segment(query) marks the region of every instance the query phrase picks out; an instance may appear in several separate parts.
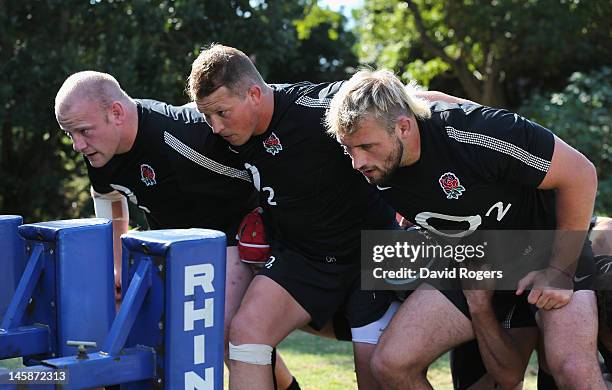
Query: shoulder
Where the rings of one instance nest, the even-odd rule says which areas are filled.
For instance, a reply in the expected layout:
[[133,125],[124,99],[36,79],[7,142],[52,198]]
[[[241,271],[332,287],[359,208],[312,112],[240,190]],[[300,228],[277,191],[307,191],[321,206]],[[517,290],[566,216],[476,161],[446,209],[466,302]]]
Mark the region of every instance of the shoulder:
[[272,85],[276,96],[287,104],[292,104],[300,107],[321,108],[327,109],[333,97],[344,81],[321,83],[312,83],[306,81],[292,84],[276,84]]
[[140,114],[146,119],[151,118],[155,120],[165,120],[172,122],[186,124],[204,125],[207,126],[203,116],[200,112],[198,112],[194,104],[187,104],[180,106],[176,106],[160,101],[149,99],[135,99],[138,106]]
[[536,133],[552,137],[552,133],[547,129],[527,119],[516,113],[504,109],[485,106],[477,104],[453,104],[436,102],[432,106],[432,112],[431,123],[443,128],[445,133],[451,138],[458,140],[460,138],[471,137],[476,134],[504,139],[516,137],[520,133],[525,133],[529,134]]

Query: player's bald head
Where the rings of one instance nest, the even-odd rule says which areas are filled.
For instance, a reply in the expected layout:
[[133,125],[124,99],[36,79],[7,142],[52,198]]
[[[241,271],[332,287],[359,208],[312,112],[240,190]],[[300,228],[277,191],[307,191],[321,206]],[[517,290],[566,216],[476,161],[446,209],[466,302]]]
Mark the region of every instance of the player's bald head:
[[91,71],[81,71],[73,74],[66,79],[56,95],[55,102],[55,113],[58,121],[61,121],[62,116],[66,115],[76,102],[87,101],[94,102],[99,106],[101,111],[109,108],[113,101],[124,101],[129,98],[126,93],[122,90],[116,79],[112,76],[106,73]]

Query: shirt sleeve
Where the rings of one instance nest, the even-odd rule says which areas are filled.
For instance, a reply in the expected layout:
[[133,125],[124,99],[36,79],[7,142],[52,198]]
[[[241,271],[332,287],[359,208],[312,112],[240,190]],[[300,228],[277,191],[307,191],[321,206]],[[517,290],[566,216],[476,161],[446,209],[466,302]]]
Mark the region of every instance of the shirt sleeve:
[[495,182],[504,181],[523,186],[536,187],[541,183],[549,169],[554,149],[554,136],[551,131],[538,124],[519,115],[505,110],[475,105],[463,105],[462,115],[456,110],[449,114],[445,126],[446,134],[453,140],[461,145],[460,149],[488,181]]

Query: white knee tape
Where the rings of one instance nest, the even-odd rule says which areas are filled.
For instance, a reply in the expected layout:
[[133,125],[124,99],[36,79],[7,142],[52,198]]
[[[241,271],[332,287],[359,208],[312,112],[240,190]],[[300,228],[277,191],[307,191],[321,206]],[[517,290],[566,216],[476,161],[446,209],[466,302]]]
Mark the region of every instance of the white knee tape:
[[352,337],[352,341],[355,342],[371,344],[377,344],[382,333],[386,328],[400,305],[399,301],[394,301],[389,307],[383,316],[378,320],[364,326],[357,328],[351,328]]
[[261,344],[249,344],[233,345],[230,341],[229,346],[229,359],[246,363],[260,365],[271,365],[273,347]]

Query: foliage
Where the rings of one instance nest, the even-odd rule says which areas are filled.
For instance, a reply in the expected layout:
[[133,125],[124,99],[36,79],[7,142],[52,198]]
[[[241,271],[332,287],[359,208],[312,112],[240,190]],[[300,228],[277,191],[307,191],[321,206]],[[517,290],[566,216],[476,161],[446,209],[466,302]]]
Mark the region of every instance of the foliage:
[[295,26],[300,43],[298,58],[291,59],[289,67],[276,70],[275,81],[282,82],[307,80],[316,81],[334,81],[344,79],[358,64],[357,58],[352,49],[356,41],[355,33],[346,30],[347,19],[344,15],[319,6],[316,1],[310,0],[304,8],[303,15],[294,21]]
[[360,38],[359,55],[361,61],[392,69],[406,79],[415,79],[426,85],[439,76],[455,78],[461,85],[464,95],[471,99],[493,106],[516,105],[534,87],[558,86],[572,71],[595,68],[609,61],[602,53],[611,52],[612,26],[609,22],[612,12],[611,1],[545,0],[365,0],[363,8],[358,12]]
[[[308,39],[299,40],[294,22],[304,16],[305,0],[279,1],[253,0],[215,0],[201,1],[177,0],[0,0],[0,72],[3,81],[0,85],[0,212],[24,215],[26,221],[74,217],[91,215],[92,211],[87,191],[89,185],[82,160],[59,130],[53,114],[54,96],[64,79],[70,74],[80,70],[93,69],[113,74],[131,96],[157,99],[183,105],[187,98],[183,91],[190,66],[201,47],[214,42],[235,46],[252,56],[265,78],[281,82],[295,68],[301,77],[317,80],[335,64],[334,72],[345,78],[342,55],[355,59],[346,46],[329,37],[325,30],[313,29]],[[327,62],[320,60],[317,47],[325,48]],[[302,45],[309,47],[307,55],[302,55]]]
[[605,67],[600,70],[585,74],[580,72],[572,74],[567,85],[562,91],[548,94],[536,94],[521,107],[521,113],[550,129],[562,139],[580,151],[592,161],[597,169],[599,181],[596,209],[597,214],[612,215],[612,134],[611,130],[612,118],[612,68]]

